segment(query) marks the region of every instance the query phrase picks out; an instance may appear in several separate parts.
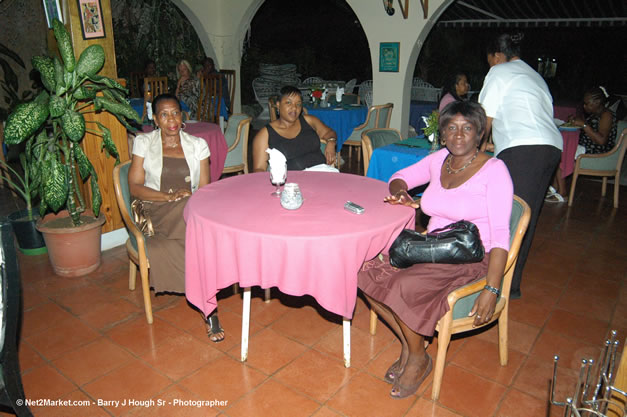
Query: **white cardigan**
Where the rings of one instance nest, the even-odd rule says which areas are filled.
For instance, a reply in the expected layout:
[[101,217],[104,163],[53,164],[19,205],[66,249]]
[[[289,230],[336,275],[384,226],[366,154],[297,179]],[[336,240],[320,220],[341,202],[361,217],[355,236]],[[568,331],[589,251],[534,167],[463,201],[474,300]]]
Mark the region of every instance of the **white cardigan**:
[[[157,129],[149,133],[138,135],[134,141],[132,154],[144,158],[143,167],[145,171],[145,186],[155,190],[160,191],[160,184],[163,162],[161,134],[161,130]],[[191,190],[193,194],[198,188],[200,176],[200,161],[206,159],[211,155],[206,140],[188,134],[181,130],[180,135],[181,143],[185,158],[190,171],[191,181]],[[185,182],[189,182],[187,178]]]

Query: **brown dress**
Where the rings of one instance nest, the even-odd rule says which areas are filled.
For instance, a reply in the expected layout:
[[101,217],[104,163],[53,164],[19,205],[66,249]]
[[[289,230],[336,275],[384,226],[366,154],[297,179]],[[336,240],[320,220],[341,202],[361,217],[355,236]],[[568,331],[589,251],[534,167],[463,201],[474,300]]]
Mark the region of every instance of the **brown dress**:
[[417,264],[405,269],[398,269],[391,266],[388,257],[384,256],[382,260],[377,257],[365,263],[358,274],[358,287],[366,294],[389,307],[407,326],[417,333],[428,337],[433,336],[437,322],[449,309],[447,297],[450,292],[458,288],[485,276],[488,268],[489,254],[480,262],[468,264]]
[[[165,292],[185,293],[185,236],[186,226],[183,215],[183,209],[189,199],[185,198],[174,202],[146,202],[146,207],[149,213],[156,234],[146,239],[150,270],[149,274],[150,282],[156,293]],[[160,189],[161,192],[175,191],[179,189],[190,189],[190,183],[184,180],[190,176],[189,168],[184,158],[163,157],[163,164]]]

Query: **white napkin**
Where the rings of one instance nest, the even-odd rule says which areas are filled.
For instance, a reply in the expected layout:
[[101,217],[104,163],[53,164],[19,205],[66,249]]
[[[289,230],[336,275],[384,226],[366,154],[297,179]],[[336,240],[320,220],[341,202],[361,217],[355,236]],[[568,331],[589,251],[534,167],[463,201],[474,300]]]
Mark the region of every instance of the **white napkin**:
[[319,164],[305,169],[304,171],[308,171],[327,172],[340,172],[338,169],[330,165],[324,164]]
[[272,178],[282,178],[285,176],[287,168],[286,165],[286,158],[283,153],[276,149],[271,149],[269,148],[265,150],[269,155],[269,168]]
[[342,97],[344,93],[344,88],[340,87],[339,86],[336,90],[336,100],[339,104],[342,100]]
[[558,127],[565,123],[563,120],[556,118],[554,118],[554,122]]

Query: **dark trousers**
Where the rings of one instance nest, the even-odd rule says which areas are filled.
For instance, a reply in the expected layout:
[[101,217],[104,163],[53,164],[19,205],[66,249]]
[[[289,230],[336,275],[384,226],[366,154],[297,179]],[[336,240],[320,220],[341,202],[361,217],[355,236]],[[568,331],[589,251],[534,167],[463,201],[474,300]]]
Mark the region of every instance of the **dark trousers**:
[[522,241],[510,291],[513,296],[519,296],[522,274],[532,242],[538,220],[548,187],[561,158],[561,153],[558,148],[548,145],[531,145],[508,148],[497,155],[507,166],[513,182],[514,193],[525,201],[531,207],[531,216],[528,228]]

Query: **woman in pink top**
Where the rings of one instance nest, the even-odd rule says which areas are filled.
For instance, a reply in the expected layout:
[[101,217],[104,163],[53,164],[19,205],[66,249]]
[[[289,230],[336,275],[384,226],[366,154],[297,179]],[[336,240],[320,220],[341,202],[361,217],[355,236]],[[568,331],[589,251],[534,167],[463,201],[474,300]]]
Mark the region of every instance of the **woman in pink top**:
[[509,248],[509,223],[513,198],[513,185],[505,164],[478,149],[486,124],[486,114],[479,104],[471,102],[456,102],[447,106],[440,116],[440,131],[447,148],[431,154],[417,163],[394,174],[389,183],[390,196],[386,197],[385,202],[418,208],[418,204],[408,194],[409,189],[429,183],[420,202],[421,210],[431,217],[426,230],[430,231],[460,220],[470,221],[477,225],[486,254],[481,262],[469,264],[417,264],[405,269],[398,269],[391,266],[386,255],[366,262],[359,273],[358,284],[375,310],[390,326],[402,343],[400,358],[386,371],[385,380],[394,384],[390,395],[394,398],[402,398],[413,394],[432,370],[432,360],[425,350],[425,338],[433,335],[437,321],[448,311],[447,295],[453,290],[487,275],[487,285],[475,302],[470,314],[475,316],[474,325],[480,325],[489,321],[494,313]]
[[445,106],[455,101],[463,101],[467,100],[467,95],[470,87],[468,80],[467,75],[461,72],[457,72],[450,76],[443,88],[443,95],[439,104],[439,111],[441,114]]

